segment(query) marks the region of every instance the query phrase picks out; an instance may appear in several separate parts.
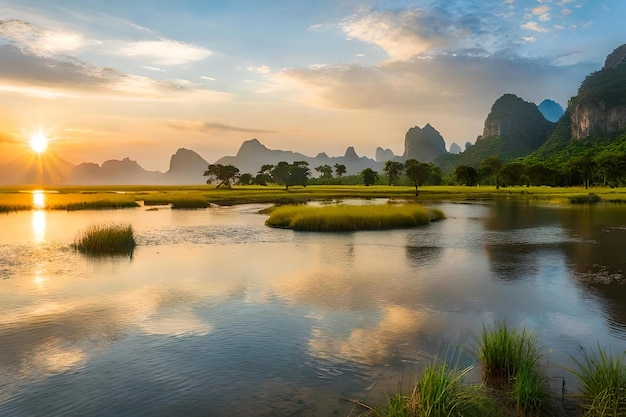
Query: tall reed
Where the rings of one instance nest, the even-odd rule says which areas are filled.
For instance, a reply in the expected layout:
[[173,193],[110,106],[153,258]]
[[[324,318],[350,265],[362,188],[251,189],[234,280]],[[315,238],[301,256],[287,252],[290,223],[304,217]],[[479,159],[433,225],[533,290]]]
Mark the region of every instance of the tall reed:
[[538,362],[540,354],[536,345],[537,337],[535,333],[531,333],[524,329],[521,332],[516,329],[509,329],[505,323],[496,323],[495,327],[490,330],[483,326],[483,330],[477,353],[477,357],[483,368],[484,375],[487,379],[491,377],[508,379],[515,377],[521,366],[528,366],[535,367]]
[[377,416],[394,417],[449,417],[463,415],[466,409],[471,405],[472,399],[462,381],[466,374],[470,371],[471,367],[460,370],[455,368],[451,369],[446,364],[429,364],[409,395],[395,394],[387,399],[386,407],[382,410],[374,411],[373,415]]
[[625,353],[615,357],[611,353],[604,350],[598,345],[597,352],[581,349],[582,359],[571,358],[575,361],[576,368],[568,370],[579,379],[581,386],[581,394],[585,402],[585,416],[602,417],[626,417],[626,370]]
[[87,229],[78,234],[73,245],[74,248],[83,253],[90,255],[132,255],[136,244],[133,227],[129,224],[109,224],[105,225],[93,225]]
[[462,389],[462,378],[471,370],[471,366],[462,370],[454,369],[450,369],[444,364],[435,365],[431,364],[425,369],[424,373],[413,390],[412,394],[409,400],[409,409],[415,416],[422,417],[448,417],[461,415],[464,408],[468,405],[469,399],[464,393]]

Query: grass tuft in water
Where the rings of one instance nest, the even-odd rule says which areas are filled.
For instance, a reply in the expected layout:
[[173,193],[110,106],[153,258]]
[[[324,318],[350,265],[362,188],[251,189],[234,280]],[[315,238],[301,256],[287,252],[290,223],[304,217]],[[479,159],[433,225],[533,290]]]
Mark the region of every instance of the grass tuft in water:
[[73,245],[74,248],[83,253],[96,256],[103,255],[124,255],[131,256],[136,245],[133,227],[129,224],[110,224],[106,225],[94,225],[83,231],[78,235]]
[[477,354],[478,359],[483,368],[483,376],[488,385],[499,385],[499,388],[507,389],[512,384],[512,396],[520,410],[526,415],[533,415],[538,413],[544,406],[548,396],[542,377],[538,369],[540,354],[537,344],[537,335],[524,329],[520,331],[516,329],[509,329],[505,323],[497,323],[491,331],[484,327]]
[[486,379],[495,378],[501,378],[510,379],[516,376],[520,367],[525,366],[536,367],[540,356],[539,351],[536,345],[537,337],[535,333],[531,333],[524,329],[521,332],[516,329],[509,329],[505,323],[496,323],[495,327],[490,330],[484,327],[478,349],[477,356],[483,368],[484,375]]
[[576,368],[567,370],[579,379],[581,386],[581,395],[585,403],[585,416],[604,417],[604,416],[619,417],[626,417],[626,369],[625,354],[615,357],[598,346],[597,352],[589,352],[581,347],[582,359],[573,358]]
[[444,364],[429,364],[409,395],[395,394],[389,397],[385,406],[372,409],[368,414],[377,417],[449,417],[463,415],[474,415],[469,411],[475,408],[476,398],[485,398],[476,395],[463,384],[462,380],[471,369],[471,366],[462,370],[451,368]]
[[468,398],[462,390],[462,378],[471,370],[471,366],[462,370],[450,369],[444,364],[437,365],[431,364],[425,370],[423,375],[418,382],[413,391],[409,400],[410,411],[415,415],[421,417],[441,417],[456,416],[461,414],[463,410],[468,404]]
[[318,207],[296,205],[280,206],[270,212],[270,216],[266,221],[267,226],[306,231],[335,232],[363,230],[381,230],[399,228],[409,228],[427,224],[434,219],[440,219],[445,217],[440,210],[432,211],[422,206],[413,204],[399,205],[367,205],[363,206],[333,205]]

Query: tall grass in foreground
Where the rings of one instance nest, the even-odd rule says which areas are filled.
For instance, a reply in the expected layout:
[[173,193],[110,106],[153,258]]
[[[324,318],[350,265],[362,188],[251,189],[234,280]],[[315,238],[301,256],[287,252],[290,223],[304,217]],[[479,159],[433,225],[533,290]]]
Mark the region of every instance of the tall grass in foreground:
[[487,383],[494,384],[500,384],[503,389],[512,386],[512,396],[518,407],[527,415],[537,414],[543,406],[548,394],[538,369],[540,354],[537,344],[537,335],[524,329],[520,331],[516,329],[508,329],[505,323],[496,323],[494,329],[489,330],[484,327],[478,349],[477,356],[483,368],[483,376]]
[[577,368],[568,370],[578,378],[581,384],[581,395],[585,401],[584,405],[586,409],[585,416],[602,417],[626,417],[626,370],[625,353],[617,357],[601,349],[598,344],[597,352],[588,352],[581,348],[582,354],[582,359],[573,358]]
[[471,408],[473,396],[469,395],[468,387],[463,385],[462,380],[471,369],[471,366],[462,370],[448,368],[445,364],[430,364],[426,369],[409,395],[396,394],[388,398],[385,409],[372,410],[371,414],[377,417],[409,417],[448,417],[466,415],[467,409]]
[[413,204],[397,205],[386,204],[388,205],[367,205],[361,206],[335,205],[316,207],[298,205],[280,206],[270,212],[270,216],[266,221],[267,226],[306,231],[339,232],[344,231],[369,230],[379,230],[399,228],[408,228],[426,224],[446,217],[441,210],[430,210],[422,206]]
[[131,256],[136,245],[133,227],[129,224],[109,224],[107,225],[94,225],[83,231],[76,237],[73,247],[85,254],[98,256],[101,255],[124,255]]

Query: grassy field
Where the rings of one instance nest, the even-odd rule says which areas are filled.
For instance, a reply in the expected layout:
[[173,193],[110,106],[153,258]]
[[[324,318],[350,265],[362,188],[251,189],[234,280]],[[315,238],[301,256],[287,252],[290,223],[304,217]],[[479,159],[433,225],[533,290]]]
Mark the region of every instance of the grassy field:
[[421,187],[419,197],[415,197],[413,187],[395,186],[367,186],[320,185],[301,187],[292,187],[286,192],[283,187],[273,186],[237,186],[230,189],[217,189],[213,186],[205,185],[192,186],[50,186],[43,188],[45,192],[36,205],[34,191],[43,189],[33,186],[0,187],[0,213],[38,208],[65,210],[121,208],[134,206],[136,201],[149,206],[170,204],[175,208],[197,208],[206,207],[211,204],[226,205],[249,203],[263,203],[286,204],[302,203],[312,200],[327,200],[351,198],[384,198],[423,202],[450,201],[467,201],[505,199],[519,200],[531,203],[570,204],[603,202],[626,203],[626,188],[615,189],[607,188],[589,188],[513,187],[502,188],[498,190],[491,186],[477,187],[455,186],[439,186]]

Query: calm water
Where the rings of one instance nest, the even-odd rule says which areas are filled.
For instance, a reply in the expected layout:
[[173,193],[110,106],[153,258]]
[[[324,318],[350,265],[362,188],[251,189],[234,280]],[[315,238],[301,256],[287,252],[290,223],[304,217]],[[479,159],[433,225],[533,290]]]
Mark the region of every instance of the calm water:
[[[535,207],[506,203],[492,204],[441,204],[449,219],[414,230],[336,234],[301,233],[267,228],[257,205],[189,211],[132,209],[117,211],[48,212],[38,211],[0,215],[0,416],[307,416],[348,415],[353,405],[341,399],[352,398],[371,403],[385,399],[385,392],[395,391],[420,363],[450,352],[461,352],[461,361],[471,364],[472,358],[462,353],[472,347],[483,326],[500,320],[538,330],[545,354],[542,361],[553,376],[569,378],[561,366],[568,365],[580,345],[592,348],[598,343],[620,354],[626,347],[626,293],[625,278],[626,206],[570,207]],[[139,244],[133,258],[95,259],[76,254],[69,246],[77,232],[95,223],[130,222],[137,231]]]

